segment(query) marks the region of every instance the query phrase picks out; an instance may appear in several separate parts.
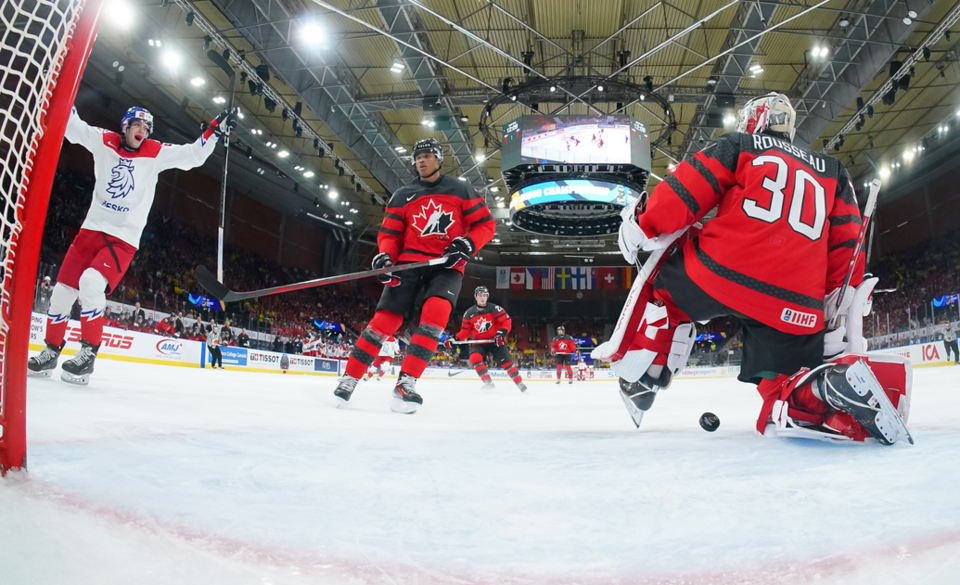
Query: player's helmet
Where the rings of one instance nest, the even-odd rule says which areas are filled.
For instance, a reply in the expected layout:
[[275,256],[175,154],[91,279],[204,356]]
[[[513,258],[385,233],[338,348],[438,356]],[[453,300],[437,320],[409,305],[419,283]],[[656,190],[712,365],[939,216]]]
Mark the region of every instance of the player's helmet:
[[565,329],[563,326],[559,326],[557,329],[557,333],[560,334],[561,334],[565,333]]
[[121,132],[124,132],[132,121],[137,119],[142,120],[146,123],[148,134],[153,134],[153,116],[149,111],[143,108],[133,107],[126,112],[121,121]]
[[442,164],[443,160],[443,152],[441,143],[438,140],[431,138],[419,140],[415,145],[411,157],[411,164],[416,164],[416,156],[420,153],[426,152],[435,154],[439,162]]
[[480,294],[485,294],[489,295],[489,292],[486,286],[479,286],[475,289],[475,293],[474,296],[476,296]]
[[739,113],[736,131],[752,134],[759,134],[765,131],[771,131],[783,134],[792,142],[796,131],[795,126],[796,113],[787,96],[774,92],[748,101],[743,107]]

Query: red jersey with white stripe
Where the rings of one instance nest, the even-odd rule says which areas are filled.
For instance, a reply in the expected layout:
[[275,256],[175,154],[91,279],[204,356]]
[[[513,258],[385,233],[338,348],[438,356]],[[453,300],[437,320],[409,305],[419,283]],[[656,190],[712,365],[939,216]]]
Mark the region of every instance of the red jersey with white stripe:
[[473,241],[475,252],[480,250],[495,234],[495,223],[482,196],[463,182],[448,176],[442,176],[437,181],[430,183],[418,179],[396,191],[388,202],[378,240],[379,251],[390,255],[395,261],[410,262],[424,261],[442,256],[445,249],[455,237],[465,236]]
[[555,353],[559,355],[571,355],[577,352],[577,343],[570,335],[561,335],[554,338],[551,343],[550,349]]
[[510,331],[512,327],[512,321],[504,309],[494,304],[488,303],[482,307],[476,305],[468,309],[464,314],[460,331],[455,336],[458,340],[463,341],[468,339],[479,340],[494,339],[498,331],[503,330]]
[[[673,232],[702,219],[712,208],[717,208],[716,218],[706,222],[700,235],[684,244],[685,267],[691,279],[720,303],[786,333],[811,334],[824,328],[824,295],[841,285],[862,224],[859,207],[848,173],[837,159],[793,145],[788,141],[769,135],[729,133],[688,161],[684,161],[654,189],[637,223],[649,237]],[[863,257],[862,253],[850,285],[858,286],[863,277]]]

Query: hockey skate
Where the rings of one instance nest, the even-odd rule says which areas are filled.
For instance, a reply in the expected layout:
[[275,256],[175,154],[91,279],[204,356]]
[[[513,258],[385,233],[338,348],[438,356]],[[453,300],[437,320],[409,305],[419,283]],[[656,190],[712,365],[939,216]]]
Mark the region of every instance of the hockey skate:
[[495,388],[495,384],[491,381],[484,382],[480,389],[483,391],[493,391]]
[[527,388],[527,386],[523,383],[521,382],[517,384],[517,388],[522,392],[526,392]]
[[870,368],[862,359],[852,364],[838,364],[828,369],[818,380],[822,397],[831,407],[850,414],[881,444],[890,445],[902,439],[915,444],[902,419]]
[[36,356],[29,358],[27,376],[38,377],[50,377],[57,365],[58,359],[65,342],[58,347],[48,343],[44,349]]
[[337,387],[334,392],[335,397],[338,399],[338,406],[349,401],[356,387],[359,380],[348,375],[345,375],[340,379]]
[[422,405],[422,397],[415,390],[417,378],[401,372],[398,382],[393,391],[393,398],[391,408],[393,412],[404,414],[411,414],[415,413],[419,405]]
[[81,348],[73,358],[65,362],[62,366],[61,380],[72,384],[85,385],[89,383],[90,374],[93,372],[98,350],[100,345],[94,346],[81,339]]

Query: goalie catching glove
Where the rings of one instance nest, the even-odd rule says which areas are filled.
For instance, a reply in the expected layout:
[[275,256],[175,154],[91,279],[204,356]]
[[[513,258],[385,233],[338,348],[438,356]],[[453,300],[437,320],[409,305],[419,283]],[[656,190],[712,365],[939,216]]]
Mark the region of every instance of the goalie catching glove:
[[[382,252],[375,256],[372,262],[372,269],[377,270],[394,266],[394,263],[391,257],[388,253]],[[377,276],[378,280],[385,285],[393,287],[400,285],[400,279],[395,273],[385,273]]]

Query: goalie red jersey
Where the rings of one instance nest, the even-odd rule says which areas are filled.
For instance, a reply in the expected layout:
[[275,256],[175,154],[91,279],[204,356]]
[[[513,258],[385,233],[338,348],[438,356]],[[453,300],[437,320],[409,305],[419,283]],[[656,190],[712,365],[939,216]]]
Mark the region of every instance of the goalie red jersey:
[[482,307],[473,306],[465,312],[462,322],[461,329],[455,336],[458,340],[463,341],[469,338],[475,340],[483,340],[494,339],[499,331],[503,330],[509,333],[512,326],[512,322],[509,316],[502,307],[492,304],[488,304]]
[[387,206],[378,239],[379,251],[401,262],[415,262],[440,257],[453,239],[462,236],[471,239],[475,251],[480,250],[495,234],[495,223],[482,196],[462,182],[447,176],[443,176],[432,185],[418,180],[401,188],[393,194]]
[[[824,329],[824,294],[841,285],[858,237],[861,215],[849,175],[837,159],[795,146],[786,140],[762,134],[729,133],[680,166],[653,190],[645,211],[638,218],[639,225],[648,237],[671,233],[702,219],[713,207],[718,207],[716,217],[705,223],[701,234],[684,245],[685,268],[691,279],[720,303],[781,331],[794,334],[808,334]],[[850,284],[855,287],[863,280],[863,254]]]

